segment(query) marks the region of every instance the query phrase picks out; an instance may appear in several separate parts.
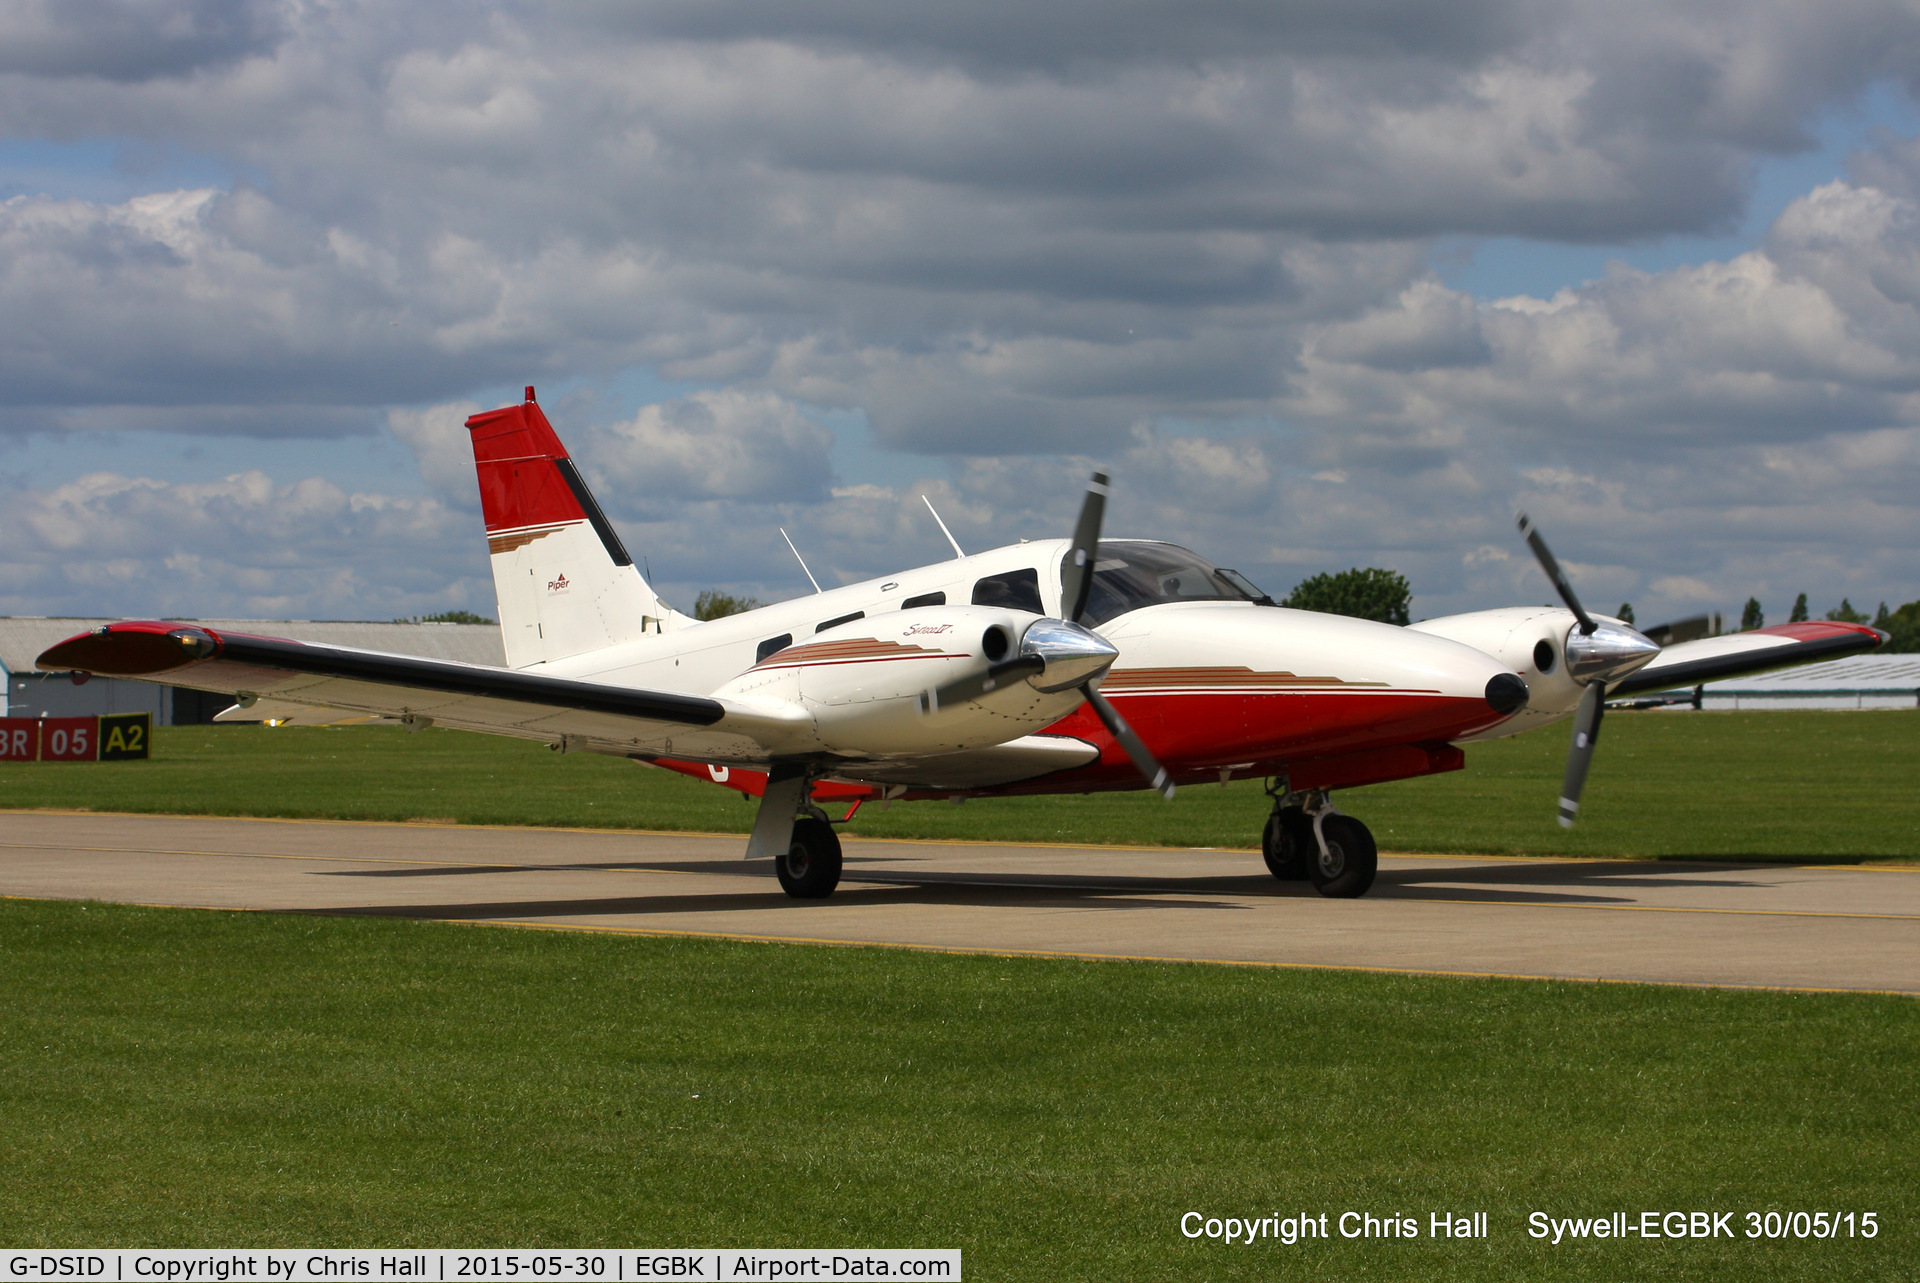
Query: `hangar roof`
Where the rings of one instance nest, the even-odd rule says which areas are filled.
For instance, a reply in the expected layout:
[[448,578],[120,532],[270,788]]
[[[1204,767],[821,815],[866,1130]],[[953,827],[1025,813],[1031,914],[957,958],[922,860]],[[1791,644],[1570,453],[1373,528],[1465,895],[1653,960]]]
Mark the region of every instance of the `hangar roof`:
[[1898,689],[1903,690],[1920,689],[1920,654],[1895,653],[1857,655],[1765,674],[1730,678],[1704,684],[1704,694],[1805,692],[1809,694]]
[[[177,621],[239,632],[502,667],[505,657],[498,625],[342,621],[200,620]],[[0,617],[0,667],[12,674],[33,674],[35,657],[57,642],[114,620],[99,618],[55,617]]]

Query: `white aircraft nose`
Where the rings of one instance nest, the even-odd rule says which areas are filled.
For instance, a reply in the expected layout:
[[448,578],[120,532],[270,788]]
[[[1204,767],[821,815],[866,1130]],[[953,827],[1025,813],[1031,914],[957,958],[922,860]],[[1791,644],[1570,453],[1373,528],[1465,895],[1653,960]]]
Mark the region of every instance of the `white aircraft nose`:
[[1565,645],[1568,674],[1575,682],[1585,686],[1597,680],[1606,683],[1617,681],[1650,662],[1659,652],[1660,646],[1650,638],[1629,626],[1602,623],[1592,634],[1581,634],[1577,626],[1569,632]]
[[1041,660],[1045,668],[1030,679],[1030,684],[1039,691],[1049,693],[1077,687],[1104,672],[1118,658],[1119,650],[1103,638],[1079,625],[1057,618],[1041,618],[1029,626],[1020,643],[1020,657]]

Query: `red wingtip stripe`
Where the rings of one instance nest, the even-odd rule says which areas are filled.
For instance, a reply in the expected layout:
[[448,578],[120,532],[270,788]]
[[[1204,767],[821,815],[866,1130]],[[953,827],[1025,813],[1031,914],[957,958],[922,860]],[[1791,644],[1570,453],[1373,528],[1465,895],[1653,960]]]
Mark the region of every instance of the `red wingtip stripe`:
[[117,623],[71,637],[51,647],[37,657],[36,667],[43,671],[81,671],[108,676],[143,676],[177,669],[218,653],[221,638],[210,630],[175,622],[157,621],[130,621]]
[[1816,641],[1844,635],[1848,633],[1878,635],[1878,631],[1865,624],[1857,624],[1841,621],[1805,621],[1770,626],[1754,630],[1755,634],[1781,637],[1796,641]]
[[585,520],[587,515],[553,462],[569,456],[538,404],[530,401],[471,416],[466,422],[473,444],[485,525],[490,532],[550,523]]

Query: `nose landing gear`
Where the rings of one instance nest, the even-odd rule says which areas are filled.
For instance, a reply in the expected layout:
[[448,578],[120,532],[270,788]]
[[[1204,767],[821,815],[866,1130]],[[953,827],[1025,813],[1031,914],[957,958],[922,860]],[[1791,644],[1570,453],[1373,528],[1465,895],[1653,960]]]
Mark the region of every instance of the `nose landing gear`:
[[1366,894],[1377,874],[1377,846],[1363,822],[1334,810],[1324,790],[1293,792],[1271,785],[1267,789],[1275,804],[1263,831],[1262,852],[1269,871],[1280,881],[1309,881],[1320,894],[1332,898],[1355,898]]

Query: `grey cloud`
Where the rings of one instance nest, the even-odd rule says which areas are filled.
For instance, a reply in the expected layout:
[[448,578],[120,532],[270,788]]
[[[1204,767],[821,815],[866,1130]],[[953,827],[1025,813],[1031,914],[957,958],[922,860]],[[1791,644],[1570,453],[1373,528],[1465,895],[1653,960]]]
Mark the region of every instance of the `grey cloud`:
[[281,4],[260,0],[70,0],[7,0],[0,4],[0,72],[49,77],[87,76],[119,81],[141,81],[186,75],[270,50],[282,33]]
[[1233,60],[1285,52],[1302,56],[1403,54],[1440,58],[1470,58],[1509,46],[1529,31],[1532,6],[1507,0],[1477,0],[1441,9],[1402,0],[1260,2],[1256,0],[1209,0],[1173,6],[1142,0],[1036,6],[1005,2],[893,5],[881,0],[817,0],[769,8],[752,4],[668,0],[643,6],[582,2],[575,9],[611,29],[707,41],[792,40],[886,53],[918,61],[961,64],[980,72],[1059,71],[1119,63]]

